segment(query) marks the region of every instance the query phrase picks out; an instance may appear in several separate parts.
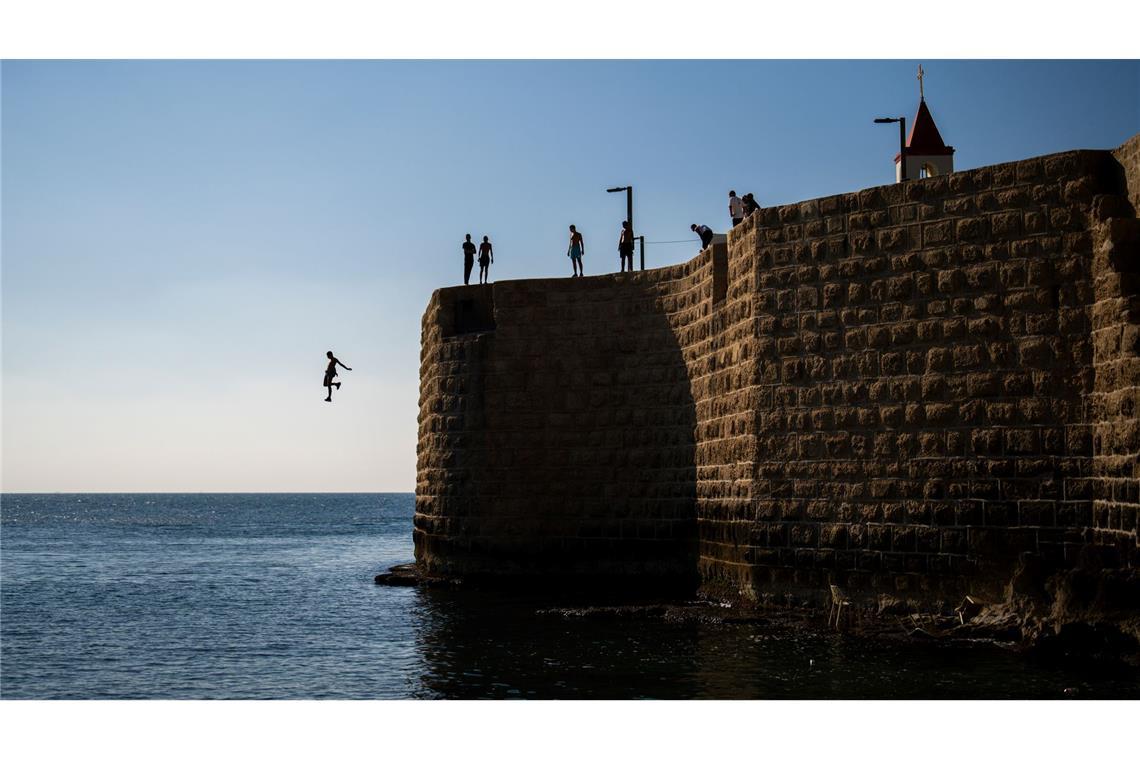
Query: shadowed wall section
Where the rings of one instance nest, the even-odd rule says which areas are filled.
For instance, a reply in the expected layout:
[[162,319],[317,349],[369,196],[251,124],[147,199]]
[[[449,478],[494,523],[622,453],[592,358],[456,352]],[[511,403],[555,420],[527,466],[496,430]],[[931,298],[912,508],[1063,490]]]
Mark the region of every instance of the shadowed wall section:
[[[673,270],[653,272],[617,285],[608,278],[504,282],[477,288],[452,288],[436,292],[424,320],[419,466],[415,534],[417,561],[429,574],[475,576],[529,575],[547,578],[632,577],[695,585],[697,540],[695,514],[694,414],[687,369],[675,325],[665,314],[684,321],[706,278],[698,265],[687,265]],[[464,324],[462,315],[488,313],[494,317]]]
[[834,581],[856,592],[944,597],[1002,583],[1025,551],[1056,567],[1072,566],[1092,546],[1111,564],[1135,566],[1140,455],[1136,188],[1140,142],[1136,137],[1116,152],[1077,151],[766,209],[687,264],[645,272],[578,279],[517,281],[436,291],[424,316],[415,542],[420,570],[442,576],[630,577],[756,595],[796,589],[815,593]]

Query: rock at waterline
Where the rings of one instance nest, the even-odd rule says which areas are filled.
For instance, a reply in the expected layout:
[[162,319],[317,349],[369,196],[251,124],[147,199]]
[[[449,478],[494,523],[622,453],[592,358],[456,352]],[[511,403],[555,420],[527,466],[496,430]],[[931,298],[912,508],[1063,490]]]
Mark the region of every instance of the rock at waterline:
[[409,587],[418,585],[420,580],[414,563],[392,566],[387,572],[376,575],[374,581],[376,585],[399,586]]

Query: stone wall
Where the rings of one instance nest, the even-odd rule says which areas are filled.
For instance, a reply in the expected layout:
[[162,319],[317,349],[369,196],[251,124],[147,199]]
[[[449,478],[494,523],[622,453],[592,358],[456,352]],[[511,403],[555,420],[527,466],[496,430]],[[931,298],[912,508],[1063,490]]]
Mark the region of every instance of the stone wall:
[[1119,148],[1113,152],[1114,157],[1121,166],[1124,174],[1124,180],[1127,190],[1127,196],[1134,210],[1140,211],[1140,133],[1126,142]]
[[1127,191],[1127,200],[1119,195],[1108,195],[1095,199],[1092,212],[1094,239],[1093,278],[1095,301],[1092,311],[1094,386],[1090,395],[1093,430],[1093,541],[1133,566],[1140,565],[1137,559],[1137,517],[1140,512],[1140,315],[1140,225],[1135,214],[1140,205],[1140,134],[1113,153]]
[[[981,579],[1003,580],[1022,551],[1059,565],[1075,562],[1093,525],[1092,499],[1100,485],[1093,476],[1091,398],[1096,383],[1090,319],[1096,315],[1093,202],[1099,194],[1118,192],[1108,154],[1078,151],[770,209],[732,234],[732,246],[746,250],[757,264],[756,303],[762,396],[752,497],[730,518],[736,529],[731,552],[702,553],[707,575],[728,574],[740,587],[821,588],[834,579],[850,589],[949,595]],[[1104,382],[1116,389],[1136,384],[1124,374]]]
[[859,592],[947,597],[1003,582],[1021,553],[1029,552],[1051,566],[1068,567],[1093,546],[1112,564],[1136,564],[1140,438],[1136,219],[1127,190],[1135,191],[1139,139],[1117,152],[1072,152],[766,209],[687,264],[644,272],[577,279],[517,281],[436,291],[424,317],[419,458],[415,536],[420,571],[446,576],[626,577],[760,594],[793,590],[816,592],[833,582]]

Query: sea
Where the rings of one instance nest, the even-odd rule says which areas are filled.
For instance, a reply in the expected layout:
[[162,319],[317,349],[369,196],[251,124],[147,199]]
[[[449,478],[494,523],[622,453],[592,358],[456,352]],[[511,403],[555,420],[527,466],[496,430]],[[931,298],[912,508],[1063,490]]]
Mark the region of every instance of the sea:
[[887,645],[825,630],[804,632],[764,624],[550,614],[552,599],[510,592],[376,586],[374,575],[412,558],[412,494],[6,494],[0,497],[0,699],[180,699],[679,699],[1140,698],[1140,673],[1120,663],[1043,661],[992,646],[939,646],[926,642]]

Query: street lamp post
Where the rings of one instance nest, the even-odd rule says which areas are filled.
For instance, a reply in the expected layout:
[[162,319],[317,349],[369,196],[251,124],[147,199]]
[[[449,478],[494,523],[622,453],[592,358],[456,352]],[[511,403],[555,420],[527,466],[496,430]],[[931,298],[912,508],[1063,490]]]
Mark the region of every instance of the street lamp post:
[[881,124],[898,122],[900,126],[900,151],[899,155],[900,161],[900,173],[899,177],[900,181],[904,181],[908,180],[906,168],[906,141],[905,126],[906,118],[901,116],[897,118],[878,118],[874,119],[874,123]]
[[[632,195],[633,189],[631,185],[624,187],[616,187],[607,189],[608,193],[626,192],[627,196],[627,218],[631,239],[633,239],[633,212]],[[641,269],[644,270],[644,242],[642,238],[641,261]]]

